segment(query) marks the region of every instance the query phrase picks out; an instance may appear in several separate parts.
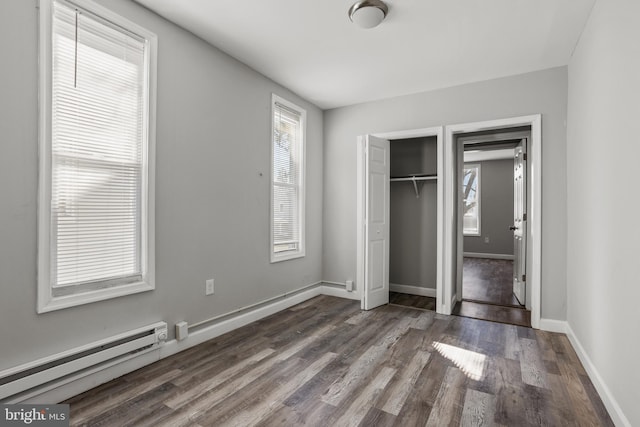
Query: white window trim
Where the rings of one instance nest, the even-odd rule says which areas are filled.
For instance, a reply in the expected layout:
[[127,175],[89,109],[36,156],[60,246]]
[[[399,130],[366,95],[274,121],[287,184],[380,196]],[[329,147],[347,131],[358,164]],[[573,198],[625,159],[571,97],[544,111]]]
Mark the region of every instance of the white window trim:
[[142,280],[135,283],[70,295],[53,297],[50,274],[51,230],[51,133],[52,113],[51,109],[52,89],[52,0],[39,0],[39,159],[38,230],[37,313],[43,313],[155,289],[155,155],[157,36],[146,29],[89,0],[65,0],[61,2],[76,6],[145,38],[148,42],[146,57],[149,72],[147,81],[146,126],[147,134],[144,142],[143,151],[142,240],[141,253]]
[[464,225],[463,228],[463,236],[472,236],[476,237],[481,236],[481,196],[481,163],[465,163],[463,167],[466,169],[469,168],[477,168],[477,187],[476,191],[477,197],[477,215],[478,223],[477,232],[470,232],[464,231]]
[[[305,199],[306,201],[306,152],[306,110],[299,106],[275,94],[272,94],[270,119],[271,123],[270,150],[270,234],[270,262],[274,263],[304,257],[306,252]],[[274,170],[273,166],[275,125],[274,124],[274,115],[276,102],[300,113],[302,134],[301,160],[302,166],[302,172],[299,177],[299,207],[300,243],[298,251],[290,251],[283,253],[277,253],[273,251],[274,245]]]

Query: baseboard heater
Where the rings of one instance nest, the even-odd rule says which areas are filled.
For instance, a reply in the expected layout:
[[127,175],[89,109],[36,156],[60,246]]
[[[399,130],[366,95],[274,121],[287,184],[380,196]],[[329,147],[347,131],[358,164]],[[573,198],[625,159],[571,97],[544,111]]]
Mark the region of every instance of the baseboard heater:
[[163,322],[159,322],[139,328],[79,347],[15,367],[0,372],[0,401],[7,402],[15,401],[14,397],[25,398],[59,386],[157,348],[163,342],[167,339],[167,324]]

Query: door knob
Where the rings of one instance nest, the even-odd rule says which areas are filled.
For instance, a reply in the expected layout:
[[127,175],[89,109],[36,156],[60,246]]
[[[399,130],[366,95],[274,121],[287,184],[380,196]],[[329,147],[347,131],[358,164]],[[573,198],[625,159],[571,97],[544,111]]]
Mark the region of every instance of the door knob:
[[509,230],[514,231],[518,229],[519,228],[515,226],[511,226],[510,225]]

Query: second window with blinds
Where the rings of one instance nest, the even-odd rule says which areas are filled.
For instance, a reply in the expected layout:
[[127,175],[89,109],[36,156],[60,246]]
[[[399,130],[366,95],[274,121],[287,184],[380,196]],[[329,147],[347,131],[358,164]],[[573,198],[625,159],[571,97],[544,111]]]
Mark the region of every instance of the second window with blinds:
[[305,165],[305,133],[306,111],[298,106],[274,94],[272,98],[271,183],[271,226],[270,259],[272,263],[305,256],[305,236],[304,217],[305,195],[304,185]]

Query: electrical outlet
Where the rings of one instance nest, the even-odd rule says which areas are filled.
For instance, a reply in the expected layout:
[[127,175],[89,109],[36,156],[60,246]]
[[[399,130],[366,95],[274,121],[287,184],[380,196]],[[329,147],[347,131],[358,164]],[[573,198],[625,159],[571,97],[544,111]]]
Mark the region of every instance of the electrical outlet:
[[214,279],[210,279],[206,280],[206,289],[205,291],[206,295],[210,295],[214,294]]
[[484,241],[486,244],[490,243],[490,239],[489,237],[485,237],[484,240]]

